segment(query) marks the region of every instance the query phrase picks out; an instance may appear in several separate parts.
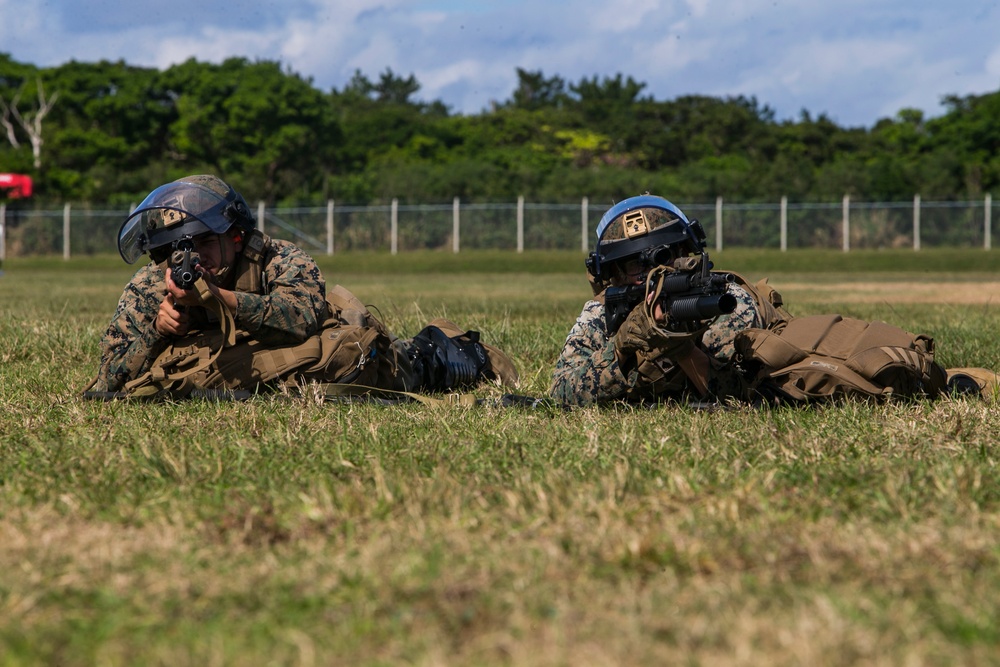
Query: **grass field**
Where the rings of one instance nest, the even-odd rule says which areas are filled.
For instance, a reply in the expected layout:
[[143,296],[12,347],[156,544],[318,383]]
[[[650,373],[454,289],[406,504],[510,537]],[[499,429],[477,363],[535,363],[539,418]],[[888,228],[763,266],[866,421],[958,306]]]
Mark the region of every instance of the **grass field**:
[[[324,403],[310,398],[260,397],[245,402],[103,403],[77,397],[97,368],[97,342],[134,267],[106,257],[64,261],[58,258],[9,260],[0,287],[0,665],[1000,665],[1000,415],[996,401],[956,400],[875,406],[853,403],[808,409],[698,411],[680,406],[641,410],[619,406],[579,410]],[[542,396],[565,335],[589,294],[580,254],[424,253],[318,258],[329,280],[349,287],[402,336],[414,335],[432,316],[447,316],[509,352],[520,368],[523,394]],[[718,266],[758,278],[768,275],[797,315],[827,312],[882,320],[935,337],[941,363],[1000,368],[1000,254],[983,250],[883,253],[725,251],[714,257]],[[483,398],[502,393],[484,386]]]

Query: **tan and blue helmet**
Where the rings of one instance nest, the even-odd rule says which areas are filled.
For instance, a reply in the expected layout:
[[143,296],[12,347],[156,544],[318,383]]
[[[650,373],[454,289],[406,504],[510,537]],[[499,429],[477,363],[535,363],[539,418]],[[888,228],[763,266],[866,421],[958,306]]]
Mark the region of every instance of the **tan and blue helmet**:
[[663,197],[646,194],[626,199],[614,205],[603,216],[597,227],[597,247],[586,260],[587,269],[594,278],[604,281],[610,279],[612,267],[617,263],[634,259],[642,259],[652,266],[665,263],[669,257],[701,253],[705,245],[705,234],[698,220],[689,220],[681,209]]

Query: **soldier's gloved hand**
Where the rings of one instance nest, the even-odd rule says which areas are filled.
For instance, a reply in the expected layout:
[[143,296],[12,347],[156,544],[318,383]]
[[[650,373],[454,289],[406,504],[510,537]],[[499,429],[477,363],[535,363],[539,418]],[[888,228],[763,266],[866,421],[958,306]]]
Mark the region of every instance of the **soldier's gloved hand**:
[[615,337],[616,356],[621,367],[627,368],[634,364],[636,355],[641,353],[645,358],[664,356],[674,359],[689,355],[704,331],[700,330],[693,332],[682,332],[670,331],[657,325],[649,311],[649,306],[645,303],[640,303],[629,314],[619,329]]

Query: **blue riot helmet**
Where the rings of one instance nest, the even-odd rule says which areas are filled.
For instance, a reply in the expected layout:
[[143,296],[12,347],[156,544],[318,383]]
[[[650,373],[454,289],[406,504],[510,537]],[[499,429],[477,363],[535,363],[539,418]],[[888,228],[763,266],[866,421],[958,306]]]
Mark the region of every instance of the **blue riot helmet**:
[[677,257],[704,253],[706,235],[698,220],[689,220],[677,206],[662,197],[645,194],[626,199],[614,205],[602,217],[597,228],[597,247],[586,260],[586,267],[595,283],[607,283],[612,277],[613,268],[621,263],[637,259],[643,261],[649,268],[666,264]]
[[178,241],[206,233],[224,233],[234,226],[248,234],[256,228],[256,222],[244,198],[229,185],[213,175],[193,175],[158,187],[147,196],[122,224],[118,237],[119,253],[129,265],[148,252],[155,262],[164,260]]

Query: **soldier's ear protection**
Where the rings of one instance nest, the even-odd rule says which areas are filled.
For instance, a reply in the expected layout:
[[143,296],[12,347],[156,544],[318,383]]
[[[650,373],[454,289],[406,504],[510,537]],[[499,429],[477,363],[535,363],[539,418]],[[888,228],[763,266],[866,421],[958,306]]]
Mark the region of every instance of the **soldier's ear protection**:
[[247,205],[241,198],[237,198],[226,205],[222,212],[223,216],[241,231],[251,231],[256,225],[255,221]]
[[608,277],[600,275],[602,267],[600,266],[596,250],[589,254],[585,261],[585,265],[589,273],[594,277],[599,279],[606,280]]

